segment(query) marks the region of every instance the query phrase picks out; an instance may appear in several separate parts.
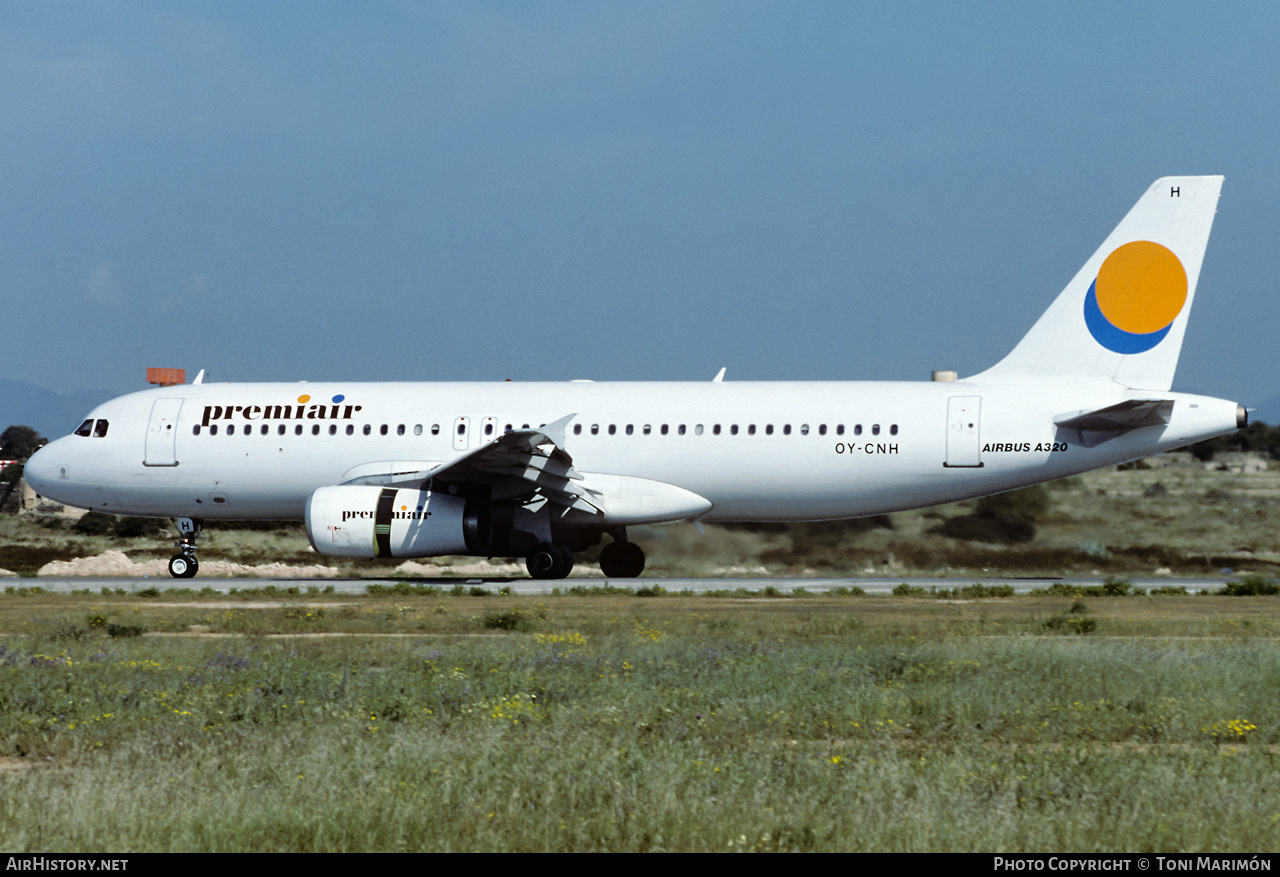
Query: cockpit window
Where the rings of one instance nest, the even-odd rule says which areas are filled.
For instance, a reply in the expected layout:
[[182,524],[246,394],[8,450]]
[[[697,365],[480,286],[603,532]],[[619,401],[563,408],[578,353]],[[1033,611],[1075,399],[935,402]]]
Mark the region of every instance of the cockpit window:
[[85,419],[82,423],[74,432],[73,434],[79,436],[87,437],[91,435],[94,421],[91,419]]
[[94,430],[94,437],[104,437],[107,435],[109,423],[106,419],[97,419]]

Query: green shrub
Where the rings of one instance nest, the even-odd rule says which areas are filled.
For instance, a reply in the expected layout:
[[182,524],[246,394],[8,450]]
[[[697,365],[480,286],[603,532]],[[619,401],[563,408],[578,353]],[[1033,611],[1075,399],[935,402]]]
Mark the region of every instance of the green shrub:
[[524,631],[529,629],[529,622],[525,613],[519,609],[512,609],[503,611],[486,611],[482,619],[483,628],[514,631]]
[[1015,591],[1012,585],[986,585],[979,583],[958,589],[958,596],[965,599],[999,598],[1015,597]]
[[1112,577],[1108,577],[1102,586],[1103,593],[1107,596],[1129,596],[1132,592],[1132,584],[1130,580]]
[[1097,620],[1085,616],[1059,615],[1050,618],[1044,622],[1044,627],[1055,632],[1082,635],[1094,632],[1097,628]]
[[954,538],[976,541],[1004,543],[1011,542],[1022,543],[1032,541],[1036,532],[1036,518],[1049,510],[1051,497],[1045,484],[1034,486],[981,498],[977,502],[974,514],[956,517],[945,521],[940,530],[941,534]]
[[73,529],[77,534],[95,536],[110,536],[115,534],[116,522],[116,516],[104,514],[93,511],[89,511],[76,522]]
[[1272,595],[1280,594],[1280,585],[1273,579],[1269,579],[1260,575],[1248,575],[1240,580],[1228,582],[1220,593],[1231,596],[1249,596]]
[[159,535],[164,525],[164,521],[158,519],[126,516],[122,516],[116,520],[113,533],[117,538],[130,538],[153,537]]
[[[400,582],[394,585],[371,584],[365,587],[367,595],[425,596],[438,596],[441,592],[439,588],[433,585],[416,584],[407,582]],[[327,593],[332,593],[331,586]]]
[[854,586],[853,587],[841,586],[829,589],[826,593],[829,595],[834,596],[850,597],[855,596],[865,596],[866,592],[863,588]]

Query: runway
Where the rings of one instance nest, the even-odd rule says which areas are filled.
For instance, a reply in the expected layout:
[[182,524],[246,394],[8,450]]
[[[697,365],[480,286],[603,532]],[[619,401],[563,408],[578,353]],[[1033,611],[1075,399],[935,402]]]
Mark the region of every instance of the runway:
[[[1056,584],[1100,587],[1106,579],[1099,577],[1029,578],[973,577],[862,577],[846,578],[801,577],[611,579],[578,577],[550,581],[525,578],[394,578],[376,579],[354,578],[201,578],[180,580],[167,577],[43,577],[4,579],[4,589],[37,588],[54,593],[121,591],[130,594],[149,589],[228,594],[234,591],[262,591],[271,587],[286,594],[294,590],[301,596],[333,589],[330,593],[360,596],[372,585],[391,587],[403,582],[448,590],[457,586],[480,587],[493,593],[505,588],[519,595],[548,595],[577,588],[609,586],[638,590],[659,587],[670,593],[692,592],[743,591],[766,596],[790,596],[799,590],[807,594],[819,594],[841,588],[860,588],[868,594],[889,595],[901,584],[927,589],[957,589],[976,584],[1012,587],[1018,595],[1046,590]],[[1135,591],[1148,591],[1155,588],[1182,587],[1192,594],[1204,589],[1218,590],[1224,586],[1227,578],[1127,578]]]

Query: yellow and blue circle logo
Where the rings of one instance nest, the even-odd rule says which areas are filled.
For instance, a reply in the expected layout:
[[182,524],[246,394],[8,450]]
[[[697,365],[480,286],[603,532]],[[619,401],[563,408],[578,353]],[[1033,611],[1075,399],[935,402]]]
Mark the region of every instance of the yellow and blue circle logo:
[[1152,349],[1163,340],[1186,303],[1188,284],[1185,270],[1174,253],[1162,245],[1147,241],[1136,241],[1118,247],[1104,261],[1085,299],[1084,314],[1087,327],[1097,342],[1112,352],[1127,354],[1141,353]]

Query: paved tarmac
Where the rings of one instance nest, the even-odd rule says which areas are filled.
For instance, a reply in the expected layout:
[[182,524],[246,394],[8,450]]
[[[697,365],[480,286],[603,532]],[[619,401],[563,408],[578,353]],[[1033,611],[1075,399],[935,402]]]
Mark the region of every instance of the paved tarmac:
[[[150,588],[161,590],[184,589],[195,591],[209,589],[220,594],[273,587],[282,592],[296,587],[303,596],[311,589],[322,590],[332,587],[334,593],[348,595],[364,594],[370,585],[393,586],[404,581],[448,589],[458,585],[482,587],[493,592],[505,587],[521,595],[549,595],[553,590],[608,585],[638,589],[660,586],[670,592],[691,591],[697,593],[717,590],[763,592],[772,587],[786,595],[799,588],[813,595],[837,588],[859,587],[870,594],[888,594],[901,583],[923,588],[954,589],[976,584],[1012,586],[1016,593],[1030,593],[1059,583],[1095,587],[1105,581],[1099,577],[1035,578],[962,577],[942,578],[904,577],[833,578],[806,577],[704,578],[661,578],[613,579],[574,577],[553,582],[523,578],[396,578],[392,579],[276,578],[200,578],[179,580],[166,577],[43,577],[35,578],[5,578],[0,583],[5,588],[38,587],[49,592],[66,593],[85,590],[100,594],[103,588],[131,593]],[[1195,594],[1198,590],[1223,588],[1226,576],[1211,578],[1128,578],[1135,590],[1180,586]]]

